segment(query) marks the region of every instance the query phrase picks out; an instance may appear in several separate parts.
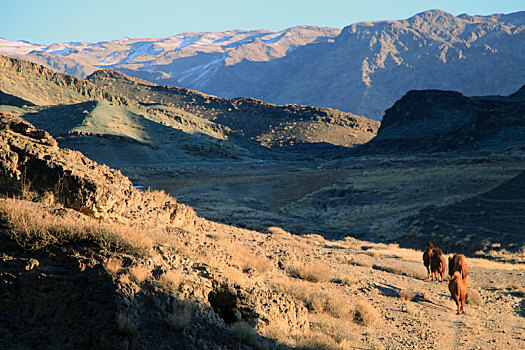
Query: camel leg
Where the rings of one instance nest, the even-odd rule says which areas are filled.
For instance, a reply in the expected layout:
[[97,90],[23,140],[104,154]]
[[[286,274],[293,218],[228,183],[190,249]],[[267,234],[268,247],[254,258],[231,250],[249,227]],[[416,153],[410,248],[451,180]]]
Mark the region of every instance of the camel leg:
[[459,297],[456,297],[455,300],[457,307],[457,313],[455,314],[460,315],[460,302]]
[[462,313],[465,313],[464,308],[464,298],[461,298],[461,309]]

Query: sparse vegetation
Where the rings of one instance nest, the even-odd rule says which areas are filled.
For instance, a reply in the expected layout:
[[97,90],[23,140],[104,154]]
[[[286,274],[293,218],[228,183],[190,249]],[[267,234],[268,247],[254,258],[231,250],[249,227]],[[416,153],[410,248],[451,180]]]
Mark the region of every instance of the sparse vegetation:
[[298,263],[288,269],[290,276],[297,278],[303,279],[307,281],[315,283],[322,282],[326,282],[331,279],[333,274],[332,270],[328,267],[321,263],[306,263],[302,264]]
[[242,269],[252,269],[260,273],[263,273],[269,270],[273,266],[270,260],[260,254],[256,254],[249,250],[237,244],[228,246],[228,250],[235,260],[240,262]]
[[169,293],[175,293],[178,291],[181,281],[181,276],[179,271],[174,270],[170,270],[165,273],[161,275],[159,282],[162,287]]
[[117,313],[116,316],[115,320],[118,330],[123,333],[127,335],[132,335],[136,333],[139,327],[139,323],[137,321],[134,316],[128,313]]
[[0,214],[7,224],[9,233],[20,246],[33,250],[38,250],[51,245],[59,245],[84,240],[88,240],[96,243],[102,248],[109,251],[116,251],[134,254],[147,254],[152,245],[151,239],[141,228],[119,223],[102,222],[71,211],[63,215],[59,215],[60,211],[26,200],[0,199]]
[[523,285],[516,283],[512,285],[511,288],[516,291],[516,293],[522,297],[525,297],[525,287]]
[[122,259],[115,257],[111,257],[107,260],[106,265],[106,270],[113,274],[116,274],[122,270],[123,266],[123,264]]
[[355,309],[355,321],[364,326],[369,327],[374,327],[379,325],[381,318],[380,314],[373,305],[366,301],[362,300],[357,303]]
[[404,289],[403,289],[398,292],[398,294],[400,299],[407,301],[411,301],[417,294],[416,292],[410,290]]
[[150,273],[150,272],[145,266],[137,265],[136,266],[130,267],[129,270],[130,275],[133,281],[139,285],[149,277]]
[[179,300],[174,303],[173,308],[167,319],[168,324],[174,329],[178,331],[181,331],[189,325],[193,317],[195,306],[189,301]]

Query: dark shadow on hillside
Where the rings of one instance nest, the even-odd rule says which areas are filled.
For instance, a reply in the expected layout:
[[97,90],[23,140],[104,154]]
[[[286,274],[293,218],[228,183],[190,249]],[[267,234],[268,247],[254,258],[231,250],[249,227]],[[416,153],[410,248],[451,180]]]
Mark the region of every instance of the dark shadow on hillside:
[[13,106],[20,107],[34,106],[34,104],[28,101],[13,95],[4,92],[0,90],[0,105],[9,105]]

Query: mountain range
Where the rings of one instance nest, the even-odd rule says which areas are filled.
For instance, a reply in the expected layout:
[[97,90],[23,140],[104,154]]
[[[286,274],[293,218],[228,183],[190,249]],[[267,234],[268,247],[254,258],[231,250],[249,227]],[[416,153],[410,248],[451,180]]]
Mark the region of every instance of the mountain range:
[[[291,105],[279,106],[248,98],[225,99],[182,88],[160,86],[114,71],[98,71],[84,80],[52,71],[46,67],[22,60],[0,56],[0,110],[18,115],[51,133],[59,142],[61,146],[81,151],[97,161],[117,168],[135,166],[177,166],[184,162],[198,162],[203,160],[250,161],[262,158],[276,159],[309,157],[321,152],[351,147],[369,141],[377,132],[379,125],[377,121],[327,108]],[[126,158],[121,157],[123,146],[129,152]]]
[[157,84],[183,87],[222,97],[250,97],[276,104],[294,104],[329,107],[380,120],[385,110],[409,90],[430,89],[453,90],[468,95],[507,95],[521,87],[525,80],[525,11],[508,14],[496,14],[487,16],[453,15],[440,10],[429,10],[403,20],[354,23],[342,29],[300,26],[273,33],[267,30],[245,31],[240,30],[210,33],[183,33],[168,38],[126,39],[95,43],[69,43],[46,45],[0,40],[0,54],[14,56],[40,63],[59,71],[83,78],[97,70],[110,68]]

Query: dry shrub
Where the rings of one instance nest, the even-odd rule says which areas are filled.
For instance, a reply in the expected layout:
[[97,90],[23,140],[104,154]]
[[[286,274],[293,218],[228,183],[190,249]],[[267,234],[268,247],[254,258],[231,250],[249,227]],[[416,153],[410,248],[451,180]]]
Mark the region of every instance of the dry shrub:
[[331,336],[324,333],[320,331],[310,331],[306,333],[296,336],[296,344],[294,347],[295,349],[308,350],[346,350],[355,349],[355,346],[353,346],[351,341],[344,339],[340,342],[338,342]]
[[420,310],[412,303],[404,303],[402,308],[402,312],[403,311],[412,316],[418,317],[420,314]]
[[291,233],[290,233],[279,227],[271,226],[273,227],[268,227],[267,230],[268,233],[274,235],[287,236],[291,236]]
[[159,282],[162,288],[167,292],[172,294],[177,292],[181,283],[181,277],[180,272],[179,272],[175,270],[170,270],[163,274],[160,278]]
[[512,290],[513,288],[519,296],[524,297],[525,295],[525,288],[524,286],[517,283],[516,283],[511,286]]
[[117,313],[116,316],[115,320],[118,330],[122,333],[129,335],[136,333],[139,327],[139,325],[135,318],[131,315],[127,313]]
[[305,350],[334,350],[339,349],[338,345],[333,338],[321,332],[308,332],[308,333],[300,336],[295,347],[296,349]]
[[258,335],[256,330],[245,321],[241,321],[234,323],[231,327],[233,334],[238,338],[241,343],[246,345],[251,346],[251,348],[259,350],[263,350],[270,349],[270,343],[265,341]]
[[344,318],[353,319],[353,307],[349,301],[349,297],[336,289],[321,291],[316,288],[310,283],[299,280],[293,280],[286,278],[282,278],[274,281],[274,287],[281,292],[287,294],[304,303],[305,307],[310,311],[319,313],[326,312],[332,316],[338,318]]
[[372,265],[372,268],[378,270],[390,273],[401,275],[406,275],[408,274],[406,269],[400,267],[394,266],[389,265],[389,266],[376,265]]
[[121,271],[123,266],[123,261],[120,259],[115,257],[111,257],[107,260],[106,265],[106,270],[113,274],[116,274]]
[[325,314],[316,314],[310,316],[310,325],[312,330],[321,332],[329,336],[339,345],[344,344],[348,345],[356,340],[356,334],[357,334],[355,325],[349,320],[344,320],[339,318],[335,318]]
[[374,350],[384,350],[385,348],[380,342],[376,341],[374,341],[373,343],[372,341],[372,345],[371,349]]
[[150,275],[150,271],[145,267],[140,265],[137,265],[130,268],[129,267],[129,272],[132,279],[135,283],[140,284]]
[[168,324],[174,329],[179,331],[185,329],[190,323],[192,319],[195,310],[195,306],[191,304],[191,303],[187,301],[180,300],[173,303],[173,307],[172,312],[168,314],[167,319]]
[[411,301],[417,294],[416,292],[403,289],[398,292],[399,298],[406,301]]
[[364,326],[369,327],[373,327],[378,325],[380,321],[381,317],[380,313],[375,309],[375,307],[368,302],[363,300],[364,301],[360,301],[356,304],[355,311],[355,315],[354,320],[358,323]]
[[293,342],[292,334],[290,334],[290,327],[287,321],[283,319],[279,319],[271,322],[266,326],[261,329],[261,335],[268,338],[274,339],[278,342],[284,344],[289,344]]
[[467,299],[467,303],[476,306],[483,306],[483,300],[480,295],[478,291],[475,289],[472,288],[467,291],[468,298]]
[[148,232],[139,227],[116,223],[102,222],[96,219],[79,214],[72,210],[48,208],[36,203],[24,200],[4,199],[0,201],[0,214],[7,224],[8,232],[17,243],[26,249],[38,250],[48,246],[65,244],[71,242],[86,240],[92,241],[107,251],[114,251],[140,255],[146,255],[152,247],[152,240],[147,236]]
[[355,285],[357,281],[354,279],[348,277],[344,277],[340,279],[342,285],[346,286],[350,286],[348,287]]
[[245,285],[247,280],[247,275],[245,274],[240,270],[236,268],[231,268],[227,267],[222,270],[223,275],[227,278],[230,283],[241,285]]
[[353,311],[351,303],[349,301],[349,297],[337,290],[333,290],[323,294],[325,300],[324,307],[324,311],[328,312],[331,315],[338,318],[353,318]]
[[129,274],[128,273],[124,273],[119,275],[119,283],[124,284],[130,284],[131,282],[131,278]]
[[53,206],[56,204],[56,200],[55,195],[53,191],[46,191],[39,200],[40,202],[41,203],[46,206]]
[[302,279],[311,282],[315,283],[320,282],[328,282],[332,277],[333,273],[331,269],[325,265],[321,263],[307,263],[301,264],[297,263],[288,269],[288,273],[293,277]]
[[363,267],[368,268],[372,267],[372,263],[370,261],[361,259],[356,259],[356,257],[355,257],[348,260],[348,264],[356,266],[360,266]]
[[262,273],[266,272],[271,269],[273,265],[271,261],[267,258],[259,254],[256,254],[249,250],[241,246],[237,245],[230,245],[229,252],[240,265],[242,269],[252,269],[258,272]]

